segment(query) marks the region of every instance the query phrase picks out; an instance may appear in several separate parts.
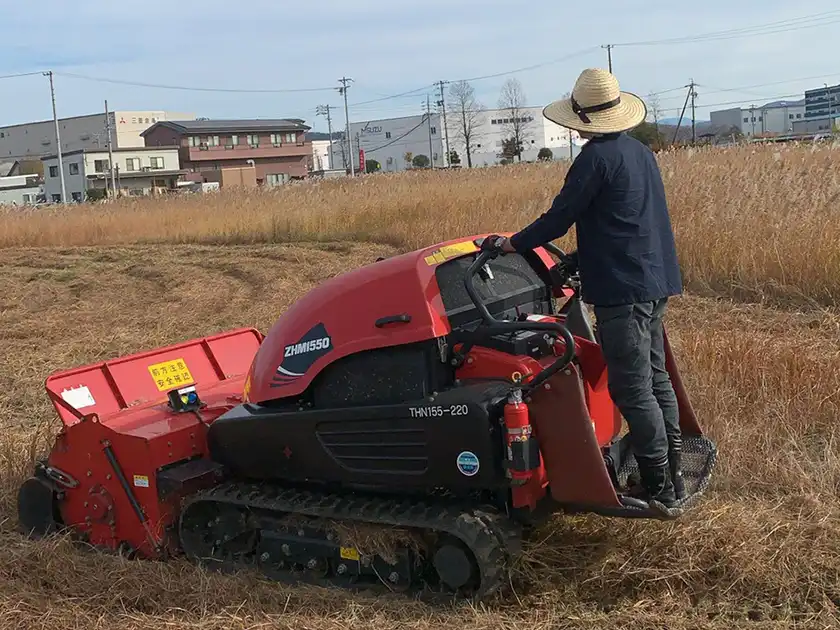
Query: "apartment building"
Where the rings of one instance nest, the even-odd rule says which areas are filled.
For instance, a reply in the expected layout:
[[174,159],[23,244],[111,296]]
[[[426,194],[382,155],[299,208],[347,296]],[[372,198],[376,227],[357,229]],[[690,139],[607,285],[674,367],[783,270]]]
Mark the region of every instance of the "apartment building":
[[270,186],[282,185],[294,179],[302,179],[308,177],[313,158],[312,142],[305,135],[311,128],[300,119],[245,119],[241,120],[188,120],[159,122],[141,133],[147,147],[162,146],[178,146],[181,165],[187,172],[186,179],[202,182],[220,181],[219,172],[228,169],[242,169],[253,168],[255,184]]

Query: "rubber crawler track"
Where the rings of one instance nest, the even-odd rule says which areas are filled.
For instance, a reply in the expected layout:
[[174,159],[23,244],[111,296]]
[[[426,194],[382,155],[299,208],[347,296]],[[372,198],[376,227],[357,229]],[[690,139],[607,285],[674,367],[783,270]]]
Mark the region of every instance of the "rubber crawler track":
[[[194,561],[201,562],[204,549],[191,548],[183,534],[185,520],[190,518],[191,511],[208,503],[269,511],[279,517],[299,515],[366,524],[415,528],[450,534],[461,540],[471,551],[479,568],[480,582],[478,587],[469,597],[474,600],[482,599],[498,591],[507,580],[510,558],[520,552],[521,531],[508,517],[491,507],[479,509],[458,504],[438,504],[418,499],[394,499],[374,497],[363,497],[267,485],[233,482],[218,486],[188,499],[183,506],[179,523],[179,537],[185,554]],[[311,584],[354,589],[353,585],[347,581],[294,574],[277,570],[263,571],[272,579],[282,582]],[[240,562],[214,559],[213,568],[224,571],[258,567],[256,562]],[[363,589],[390,591],[388,585],[364,584]],[[421,596],[424,589],[413,589],[410,594]],[[435,593],[426,592],[425,596],[436,600]]]

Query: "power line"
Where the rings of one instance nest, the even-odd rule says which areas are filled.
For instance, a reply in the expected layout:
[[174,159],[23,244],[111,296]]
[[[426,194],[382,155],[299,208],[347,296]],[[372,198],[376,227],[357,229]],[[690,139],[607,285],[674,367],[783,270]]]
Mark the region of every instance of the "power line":
[[8,79],[22,77],[39,75],[43,75],[43,71],[36,71],[34,72],[28,72],[24,73],[12,74],[0,76],[0,79]]
[[353,107],[395,99],[398,98],[410,96],[414,97],[418,93],[433,87],[433,83],[419,88],[398,94],[390,95],[366,101],[363,101],[355,103],[350,103]]
[[531,70],[562,62],[584,54],[599,50],[600,46],[592,46],[558,58],[544,62],[503,72],[467,78],[451,80],[454,82],[461,81],[472,82],[514,74]]
[[[703,41],[719,41],[723,39],[730,39],[770,34],[827,25],[840,21],[840,11],[835,10],[806,16],[748,27],[711,32],[702,34],[657,40],[627,42],[611,45],[615,47],[646,46],[676,44]],[[811,24],[807,24],[818,18],[828,17],[834,15],[837,19]],[[778,27],[771,30],[764,30],[771,27]]]
[[[604,45],[585,48],[559,58],[536,64],[504,72],[462,79],[458,80],[471,82],[513,74],[543,67],[564,61],[596,51],[600,48],[606,48],[608,52],[608,60],[611,68],[611,49],[617,46],[654,45],[663,45],[669,43],[682,43],[692,40],[698,41],[711,36],[730,35],[747,31],[765,28],[769,26],[780,25],[833,15],[839,19],[819,24],[806,26],[799,26],[792,30],[830,24],[840,21],[840,10],[835,10],[766,24],[738,29],[733,29],[692,36],[686,36],[664,40],[657,40]],[[666,91],[674,91],[685,89],[681,87]],[[783,31],[770,31],[774,33]]]
[[[748,99],[742,99],[742,100],[722,102],[712,103],[702,106],[707,108],[712,107],[716,107],[728,105],[743,105]],[[770,101],[789,99],[796,98],[801,95],[793,94],[794,95],[788,94],[784,95],[780,95],[766,98]],[[679,110],[679,107],[663,108],[660,111],[666,112]]]
[[198,92],[248,93],[294,93],[313,92],[334,91],[335,87],[304,88],[284,89],[251,89],[229,88],[215,88],[178,86],[161,84],[148,83],[98,77],[65,72],[57,72],[53,74],[66,77],[106,83],[127,85],[141,87]]
[[372,153],[392,145],[409,135],[416,130],[426,122],[424,115],[418,124],[400,136],[399,136],[380,146],[373,149],[369,149],[368,152]]

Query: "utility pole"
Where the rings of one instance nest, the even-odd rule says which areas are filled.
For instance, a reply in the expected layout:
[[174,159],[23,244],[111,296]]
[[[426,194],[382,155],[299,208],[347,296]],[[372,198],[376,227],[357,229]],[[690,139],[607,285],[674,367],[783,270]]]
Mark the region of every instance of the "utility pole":
[[425,106],[427,121],[430,154],[429,155],[430,163],[430,167],[434,169],[433,145],[432,141],[431,122],[431,117],[430,98],[428,94],[427,95]]
[[[117,196],[116,181],[114,168],[115,168],[113,157],[110,118],[107,99],[106,98],[105,103],[106,131],[109,157],[109,163],[111,179],[111,189],[115,199]],[[106,191],[107,189],[107,179],[106,181]]]
[[451,158],[448,134],[448,128],[446,120],[446,110],[444,92],[444,85],[450,82],[442,80],[438,82],[440,89],[440,94],[441,98],[438,104],[443,115],[443,123],[445,139],[445,144],[446,158],[443,164],[447,167],[450,167],[450,158]]
[[697,95],[695,88],[695,84],[692,77],[689,84],[691,99],[691,105],[692,127],[692,147],[696,142],[696,123],[695,106],[695,102]]
[[603,48],[607,50],[608,60],[608,66],[609,72],[613,73],[612,72],[612,68],[611,49],[615,46],[611,44],[606,44],[608,45],[602,45],[601,48]]
[[343,95],[344,99],[345,114],[346,120],[346,137],[348,145],[348,149],[351,171],[351,176],[355,176],[355,172],[353,150],[352,141],[350,133],[349,113],[347,97],[347,84],[353,80],[351,78],[343,77],[339,81],[343,87],[339,88],[339,93]]
[[569,152],[570,161],[571,163],[574,159],[573,142],[573,133],[571,129],[569,129]]
[[330,110],[333,108],[329,105],[319,105],[316,109],[316,115],[325,115],[328,123],[329,145],[329,149],[330,169],[334,168],[333,163],[333,144],[331,120],[331,115]]
[[49,76],[53,115],[55,129],[57,149],[58,167],[61,191],[61,204],[67,204],[66,194],[66,190],[63,166],[59,125],[57,116],[55,94],[53,78],[53,70],[41,74]]
[[690,96],[692,95],[693,89],[687,92],[683,107],[676,127],[674,133],[672,144],[676,144],[677,137],[685,112]]

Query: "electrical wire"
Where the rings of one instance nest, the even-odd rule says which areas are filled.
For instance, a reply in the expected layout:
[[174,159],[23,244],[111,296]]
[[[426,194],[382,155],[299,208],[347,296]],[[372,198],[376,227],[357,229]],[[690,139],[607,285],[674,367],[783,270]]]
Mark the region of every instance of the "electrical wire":
[[426,121],[426,116],[424,113],[422,121],[411,129],[400,136],[391,140],[387,143],[373,149],[367,149],[364,151],[372,153],[387,147],[391,145],[404,138],[424,124]]
[[492,78],[496,78],[543,67],[563,62],[599,49],[599,46],[592,46],[569,54],[559,58],[540,63],[503,72],[462,79],[458,79],[452,82],[464,81],[467,82],[475,82]]
[[[823,26],[840,22],[840,10],[833,10],[759,25],[673,38],[619,43],[610,46],[617,47],[669,45],[757,36]],[[190,86],[180,86],[132,81],[86,75],[62,71],[53,73],[59,76],[83,80],[148,88],[177,90],[195,92],[270,94],[329,92],[337,90],[336,86],[307,88],[269,89],[217,88]],[[454,81],[476,82],[521,73],[559,63],[599,50],[600,46],[591,46],[551,60],[502,72],[459,79]],[[412,90],[349,104],[355,107],[409,97],[434,88],[436,84],[428,84]],[[43,73],[39,71],[0,76],[0,79],[39,75]],[[653,96],[669,93],[683,89],[679,87],[652,93]],[[737,87],[723,91],[740,91]]]
[[[702,41],[714,41],[771,34],[793,30],[799,30],[832,24],[840,20],[840,11],[835,10],[791,19],[767,23],[750,27],[711,32],[697,35],[663,39],[618,43],[611,46],[616,47],[647,46],[692,43]],[[818,18],[823,18],[833,16],[837,19],[811,24],[807,24]],[[772,27],[776,27],[771,30],[765,30]]]
[[426,85],[426,86],[398,94],[383,96],[379,98],[348,104],[351,106],[355,107],[357,106],[380,102],[408,96],[415,96],[424,90],[428,90],[434,87],[434,85]]
[[42,71],[37,71],[35,72],[28,72],[24,73],[12,74],[0,76],[0,79],[8,79],[22,77],[40,75],[42,75]]
[[[703,108],[716,107],[730,105],[742,105],[747,101],[743,100],[712,103],[702,105]],[[788,94],[786,95],[780,95],[773,97],[767,97],[768,101],[771,102],[779,100],[783,100],[799,98],[802,96],[798,94]],[[658,111],[663,112],[679,111],[683,108],[682,107],[673,107],[661,109]],[[762,109],[762,107],[757,107],[754,109]]]
[[[559,58],[515,69],[497,73],[473,77],[451,80],[448,82],[453,83],[462,81],[467,82],[476,82],[488,79],[497,78],[531,70],[563,62],[571,59],[599,49],[599,46],[592,46],[569,54]],[[368,104],[409,96],[415,96],[421,91],[435,88],[435,84],[430,84],[419,88],[398,94],[386,96],[366,101],[350,104],[353,106]]]
[[312,92],[335,91],[337,87],[304,88],[286,89],[248,89],[192,87],[147,83],[97,77],[66,72],[55,72],[54,75],[92,81],[141,87],[178,90],[186,91],[207,92],[242,93],[295,93]]

